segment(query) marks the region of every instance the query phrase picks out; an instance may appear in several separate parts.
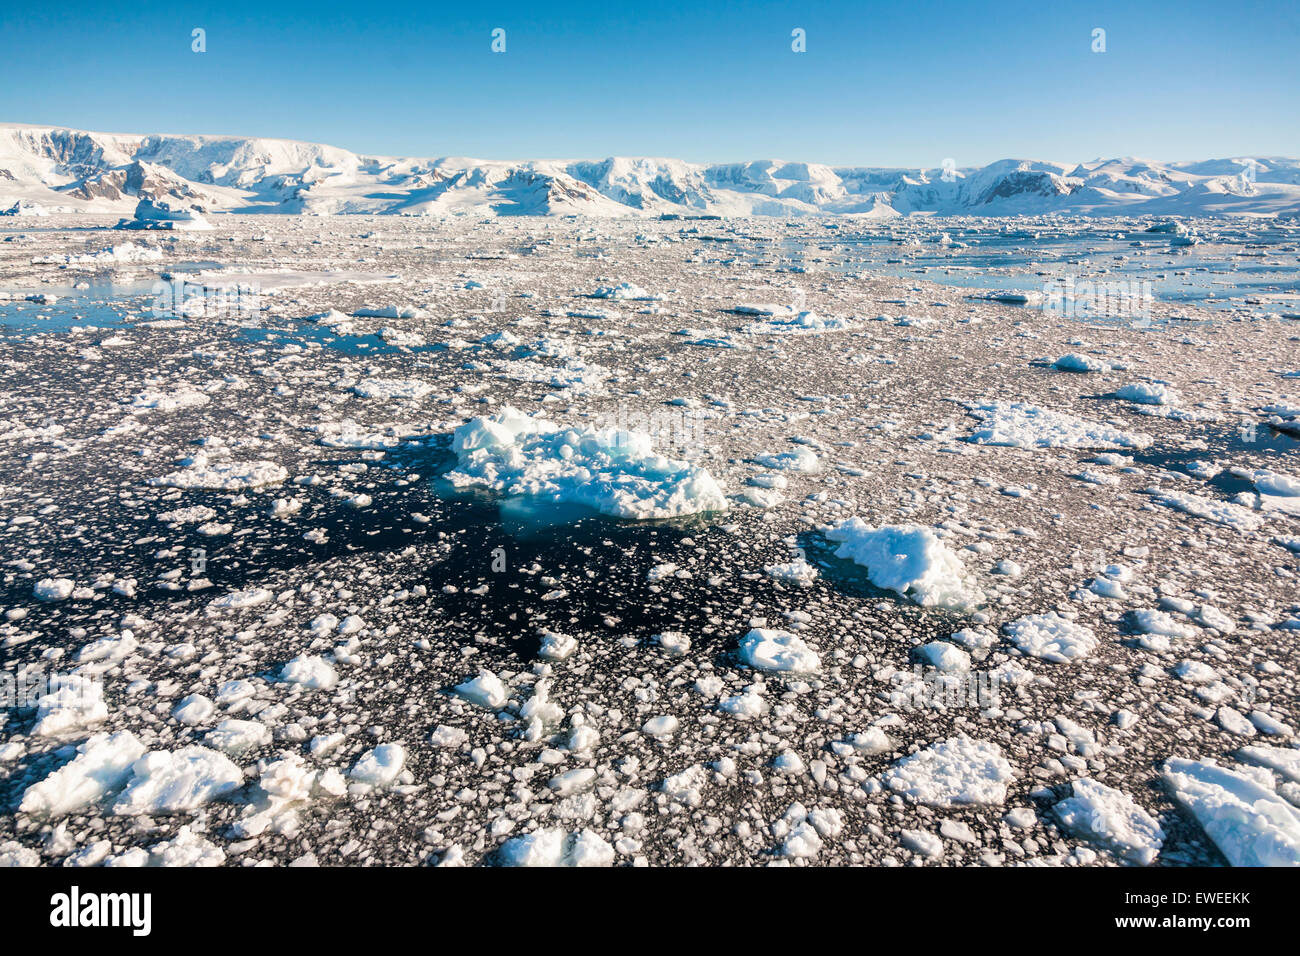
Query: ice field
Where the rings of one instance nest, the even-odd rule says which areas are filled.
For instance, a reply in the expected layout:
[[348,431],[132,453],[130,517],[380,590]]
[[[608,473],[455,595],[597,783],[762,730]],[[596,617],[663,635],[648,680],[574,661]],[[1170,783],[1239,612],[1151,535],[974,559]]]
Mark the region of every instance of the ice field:
[[1300,863],[1300,310],[1297,220],[1048,215],[1013,218],[650,218],[208,215],[205,229],[112,229],[119,216],[56,213],[0,218],[0,656],[16,706],[0,711],[0,862],[62,865],[333,864],[667,865],[682,864],[1294,865]]

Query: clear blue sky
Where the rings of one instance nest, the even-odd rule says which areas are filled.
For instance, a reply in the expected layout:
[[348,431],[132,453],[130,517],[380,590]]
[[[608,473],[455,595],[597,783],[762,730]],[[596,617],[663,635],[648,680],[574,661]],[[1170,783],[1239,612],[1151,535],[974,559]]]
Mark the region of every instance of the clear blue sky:
[[[381,2],[347,5],[289,0],[160,3],[153,0],[65,3],[0,0],[0,120],[115,131],[256,135],[324,142],[371,154],[519,159],[651,155],[709,162],[774,157],[850,165],[938,166],[948,156],[964,167],[1013,156],[1075,161],[1129,155],[1168,160],[1248,155],[1300,155],[1300,5],[1294,0],[951,2],[677,2]],[[207,29],[207,53],[191,53],[192,28]],[[490,52],[490,30],[506,29],[507,53]],[[791,52],[791,29],[806,30],[807,53]],[[1106,53],[1090,50],[1095,27],[1106,29]]]

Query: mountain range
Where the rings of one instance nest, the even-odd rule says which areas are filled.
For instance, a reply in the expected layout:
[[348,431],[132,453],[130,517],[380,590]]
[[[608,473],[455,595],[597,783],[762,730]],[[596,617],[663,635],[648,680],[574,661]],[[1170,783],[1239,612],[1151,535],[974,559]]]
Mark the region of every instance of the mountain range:
[[612,217],[848,215],[875,218],[909,215],[965,216],[1072,215],[1300,216],[1300,159],[1273,157],[1242,157],[1173,163],[1124,158],[1071,164],[1007,158],[979,168],[912,169],[832,166],[775,160],[702,165],[673,159],[615,157],[601,160],[488,161],[454,157],[419,159],[360,155],[341,148],[286,140],[221,136],[115,134],[30,125],[0,124],[0,214],[39,214],[46,211],[128,215],[142,203],[183,212],[299,215],[382,214],[424,216],[574,215]]

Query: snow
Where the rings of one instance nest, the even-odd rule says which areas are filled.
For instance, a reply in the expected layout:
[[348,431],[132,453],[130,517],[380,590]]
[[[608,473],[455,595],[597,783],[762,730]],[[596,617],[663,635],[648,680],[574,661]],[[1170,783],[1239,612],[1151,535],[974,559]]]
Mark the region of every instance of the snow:
[[[894,168],[842,167],[767,159],[710,165],[647,157],[613,157],[601,160],[528,160],[515,162],[453,158],[390,157],[379,160],[332,146],[262,138],[120,134],[10,124],[0,127],[0,156],[14,173],[22,199],[6,215],[39,215],[39,206],[127,212],[137,207],[137,196],[111,187],[83,200],[75,190],[107,184],[129,170],[143,171],[146,183],[168,208],[192,206],[196,195],[212,211],[296,214],[364,214],[493,217],[531,215],[646,218],[657,214],[779,217],[850,214],[867,221],[889,222],[902,214],[995,216],[1070,213],[1086,215],[1271,214],[1296,208],[1295,160],[1272,158],[1259,162],[1249,191],[1224,186],[1240,179],[1241,166],[1228,171],[1221,161],[1162,163],[1132,158],[1059,163],[1039,160],[1001,160],[980,168],[960,169],[950,181],[934,174]],[[1179,222],[1174,243],[1197,242]]]
[[1064,828],[1109,849],[1134,863],[1148,865],[1154,861],[1162,848],[1165,835],[1158,822],[1127,794],[1088,778],[1081,778],[1072,782],[1072,796],[1056,804],[1054,809]]
[[1197,822],[1233,866],[1300,866],[1300,811],[1249,775],[1220,766],[1211,760],[1196,761],[1173,757],[1162,766],[1162,777],[1174,798]]
[[968,407],[970,414],[984,423],[966,439],[973,444],[1026,448],[1145,448],[1153,442],[1151,436],[1141,433],[1130,433],[1110,426],[1088,421],[1070,414],[1020,402],[1012,403],[999,402]]
[[1000,805],[1006,800],[1007,784],[1014,778],[1014,771],[996,744],[957,735],[932,745],[898,761],[882,774],[881,780],[888,789],[918,803],[933,807],[948,807],[964,805]]
[[1003,629],[1009,640],[1025,654],[1060,664],[1076,663],[1094,652],[1098,643],[1096,636],[1092,629],[1063,617],[1054,612],[1030,615],[1005,624]]
[[867,569],[869,578],[876,586],[905,596],[921,606],[960,610],[969,610],[981,602],[982,594],[970,580],[959,557],[945,546],[933,530],[916,525],[890,525],[874,528],[857,516],[846,520],[826,531],[827,540],[839,543],[835,556],[851,560]]
[[725,510],[728,503],[719,485],[707,471],[683,461],[668,459],[654,452],[651,437],[641,432],[612,429],[563,429],[542,418],[532,418],[510,407],[495,416],[475,418],[455,430],[452,442],[459,462],[445,477],[457,487],[484,487],[510,496],[525,495],[559,503],[580,504],[614,517],[642,520]]
[[772,672],[799,674],[814,674],[820,669],[821,663],[818,654],[796,635],[780,630],[761,628],[754,628],[740,641],[739,656],[743,662],[757,669]]

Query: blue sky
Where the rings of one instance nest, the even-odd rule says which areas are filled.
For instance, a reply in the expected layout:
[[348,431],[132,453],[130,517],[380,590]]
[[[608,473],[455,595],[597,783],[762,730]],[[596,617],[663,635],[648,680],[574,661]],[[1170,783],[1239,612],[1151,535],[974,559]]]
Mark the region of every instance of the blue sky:
[[[1295,0],[1147,2],[775,2],[531,3],[275,3],[117,1],[110,3],[0,4],[0,120],[127,132],[211,133],[268,136],[323,142],[370,154],[518,159],[651,155],[709,162],[774,157],[849,165],[937,166],[948,156],[964,167],[1009,157],[1075,161],[1130,155],[1169,160],[1249,155],[1300,155],[1300,6]],[[207,53],[191,53],[191,29],[207,31]],[[506,29],[506,53],[492,54],[490,31]],[[807,53],[791,52],[791,30],[806,30]],[[1092,30],[1106,29],[1106,53],[1092,53]]]

